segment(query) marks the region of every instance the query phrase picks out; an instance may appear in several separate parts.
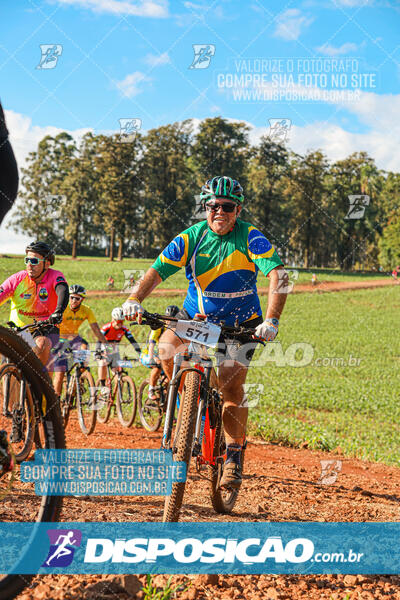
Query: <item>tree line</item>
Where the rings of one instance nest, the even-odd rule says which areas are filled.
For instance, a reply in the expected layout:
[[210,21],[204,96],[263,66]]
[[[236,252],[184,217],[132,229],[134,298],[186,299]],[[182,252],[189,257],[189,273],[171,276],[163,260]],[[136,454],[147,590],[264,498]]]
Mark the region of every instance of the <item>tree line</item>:
[[51,242],[59,253],[108,256],[112,260],[126,256],[152,258],[178,233],[199,219],[197,195],[206,179],[223,174],[238,179],[244,188],[246,200],[242,217],[255,225],[268,237],[286,263],[306,267],[339,267],[343,270],[389,268],[400,263],[400,174],[379,170],[367,152],[358,152],[332,164],[321,150],[309,151],[302,157],[266,134],[256,146],[249,143],[249,127],[245,123],[232,122],[219,117],[203,120],[194,134],[191,120],[166,125],[131,137],[120,134],[107,136],[88,133],[78,143],[67,133],[43,137],[36,151],[29,154],[26,167],[22,169],[22,188],[11,225],[14,230]]

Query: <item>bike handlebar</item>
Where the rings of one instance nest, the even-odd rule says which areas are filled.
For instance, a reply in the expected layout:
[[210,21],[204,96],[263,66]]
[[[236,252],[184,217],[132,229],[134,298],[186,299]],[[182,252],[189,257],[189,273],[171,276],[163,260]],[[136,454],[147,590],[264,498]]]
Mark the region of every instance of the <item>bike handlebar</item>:
[[[229,326],[225,325],[224,321],[221,321],[215,324],[221,328],[221,334],[226,334],[231,338],[235,338],[240,341],[255,341],[261,344],[265,345],[265,340],[254,335],[254,329],[241,326]],[[150,313],[144,310],[142,317],[142,325],[148,325],[153,329],[158,329],[165,326],[165,321],[170,322],[177,322],[179,319],[156,313]],[[195,321],[197,319],[190,319]]]
[[30,329],[39,329],[39,330],[44,327],[49,325],[53,325],[53,323],[48,319],[42,321],[38,321],[34,320],[34,322],[30,324],[20,327],[22,326],[18,326],[12,321],[8,321],[6,325],[17,332],[21,332]]

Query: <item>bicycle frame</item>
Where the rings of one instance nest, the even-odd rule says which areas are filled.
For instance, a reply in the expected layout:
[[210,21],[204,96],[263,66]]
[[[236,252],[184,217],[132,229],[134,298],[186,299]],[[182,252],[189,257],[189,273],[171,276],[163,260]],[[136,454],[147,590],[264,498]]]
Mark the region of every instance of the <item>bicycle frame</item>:
[[[122,367],[117,367],[117,370],[113,372],[110,364],[107,364],[107,377],[110,381],[110,385],[109,402],[111,399],[111,404],[114,404],[117,391],[122,395],[121,388],[121,379],[123,375],[129,375]],[[116,384],[113,390],[113,382],[116,378]],[[112,372],[112,376],[110,376],[111,372]]]
[[[194,439],[192,451],[192,456],[197,457],[203,462],[208,462],[214,465],[213,449],[214,439],[207,434],[210,429],[209,402],[209,397],[208,393],[209,389],[211,372],[213,368],[213,362],[204,351],[204,347],[194,342],[190,342],[187,351],[175,355],[174,360],[173,374],[169,384],[166,415],[162,440],[162,447],[170,450],[174,415],[175,413],[178,391],[183,374],[192,371],[198,372],[200,376],[199,400],[196,417]],[[195,366],[182,367],[182,362],[194,362]],[[199,456],[203,448],[203,457]]]

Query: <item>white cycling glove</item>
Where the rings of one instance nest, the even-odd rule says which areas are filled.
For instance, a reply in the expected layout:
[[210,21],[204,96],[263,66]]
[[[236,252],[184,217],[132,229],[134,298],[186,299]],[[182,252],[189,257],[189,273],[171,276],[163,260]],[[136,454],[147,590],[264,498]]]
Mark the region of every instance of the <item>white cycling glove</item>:
[[128,300],[122,305],[122,309],[126,318],[129,320],[134,320],[138,319],[140,323],[144,312],[144,309],[140,303],[137,299]]
[[279,320],[275,318],[267,318],[259,325],[255,329],[255,335],[267,341],[273,341],[278,333]]

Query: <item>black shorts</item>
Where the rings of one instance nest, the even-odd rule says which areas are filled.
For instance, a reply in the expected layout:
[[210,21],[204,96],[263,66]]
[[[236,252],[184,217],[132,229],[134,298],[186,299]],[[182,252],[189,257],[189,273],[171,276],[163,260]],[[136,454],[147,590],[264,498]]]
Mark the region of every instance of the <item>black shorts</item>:
[[47,325],[40,330],[37,329],[32,331],[32,337],[34,338],[43,336],[49,338],[52,343],[52,347],[53,347],[58,343],[59,339],[59,328],[54,325]]
[[[227,367],[233,361],[242,365],[248,367],[253,357],[255,350],[259,344],[256,342],[243,342],[236,339],[221,335],[215,354],[217,361],[217,366],[221,366],[225,362]],[[263,322],[262,316],[240,323],[241,326],[254,329]],[[176,314],[176,318],[184,320],[191,320],[191,318],[185,308],[183,308]]]

